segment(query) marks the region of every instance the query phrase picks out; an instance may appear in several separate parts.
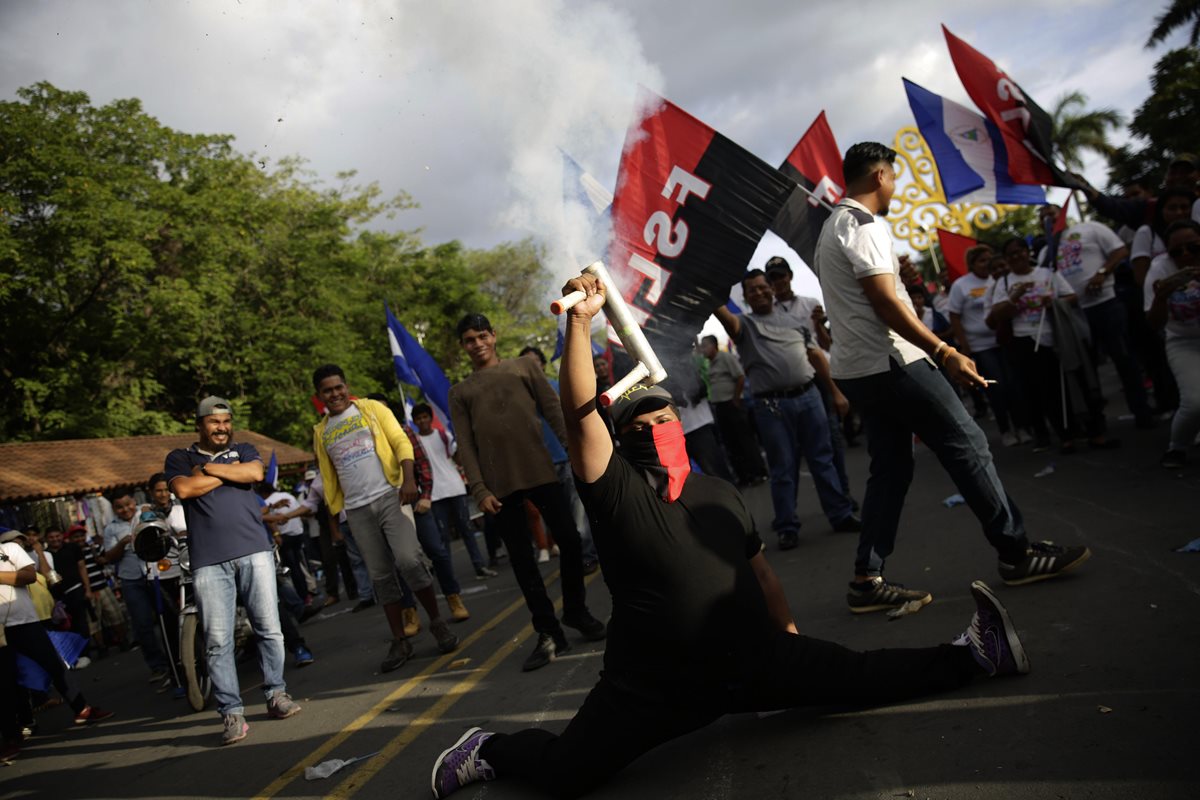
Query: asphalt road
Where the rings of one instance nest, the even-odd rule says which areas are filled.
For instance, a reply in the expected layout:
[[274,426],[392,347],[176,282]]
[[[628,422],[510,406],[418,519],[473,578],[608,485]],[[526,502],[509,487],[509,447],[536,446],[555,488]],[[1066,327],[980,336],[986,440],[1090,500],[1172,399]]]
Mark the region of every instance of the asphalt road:
[[[969,510],[940,503],[955,491],[929,451],[918,447],[918,469],[888,577],[933,592],[936,601],[917,614],[889,622],[882,614],[855,617],[844,606],[856,537],[833,534],[819,513],[811,480],[800,487],[803,532],[799,549],[767,554],[783,582],[801,631],[860,649],[944,642],[965,629],[973,609],[967,586],[978,577],[990,583],[1010,609],[1033,662],[1030,676],[975,683],[954,693],[879,709],[827,714],[806,711],[734,716],[649,753],[592,796],[599,799],[788,797],[819,798],[1196,798],[1200,788],[1194,763],[1200,707],[1200,554],[1175,554],[1173,548],[1200,535],[1192,505],[1200,494],[1200,468],[1170,474],[1157,466],[1167,430],[1135,431],[1129,422],[1114,422],[1122,450],[1063,456],[997,447],[999,468],[1034,537],[1088,544],[1095,555],[1073,576],[1020,588],[1003,587],[995,572],[995,559]],[[350,615],[345,601],[303,626],[317,663],[285,672],[291,692],[304,710],[286,721],[267,720],[254,667],[241,670],[251,735],[237,746],[221,747],[216,711],[196,713],[150,689],[138,654],[113,655],[79,673],[90,700],[120,712],[109,724],[73,730],[65,706],[41,714],[41,732],[12,766],[0,770],[0,795],[16,798],[428,798],[431,762],[469,725],[508,731],[533,725],[561,731],[595,680],[603,647],[575,640],[572,652],[542,670],[525,675],[519,667],[531,645],[529,617],[506,567],[486,583],[465,580],[472,619],[455,627],[464,645],[450,656],[440,656],[427,632],[417,639],[416,658],[397,673],[377,674],[388,640],[381,610]],[[495,782],[471,786],[455,796],[501,800],[538,795],[516,784]],[[305,765],[381,752],[322,781],[305,781]],[[760,527],[769,531],[770,495],[765,485],[746,493]],[[851,477],[860,499],[866,475],[865,447],[848,452]],[[607,616],[610,601],[601,579],[589,583],[589,604],[597,617]],[[468,561],[457,547],[459,576],[470,576]],[[557,578],[554,560],[543,571]]]

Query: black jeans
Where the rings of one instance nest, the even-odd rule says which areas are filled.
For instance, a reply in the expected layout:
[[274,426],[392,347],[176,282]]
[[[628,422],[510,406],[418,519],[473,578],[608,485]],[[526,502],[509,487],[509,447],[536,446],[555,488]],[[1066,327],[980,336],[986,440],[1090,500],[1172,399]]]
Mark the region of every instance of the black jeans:
[[1035,441],[1041,445],[1049,442],[1048,421],[1062,443],[1070,441],[1073,426],[1070,410],[1064,406],[1063,381],[1059,361],[1053,347],[1042,345],[1035,350],[1035,339],[1027,336],[1016,336],[1006,345],[1021,389],[1020,395],[1021,413],[1033,430]]
[[563,634],[545,587],[532,550],[531,535],[525,516],[524,500],[528,499],[537,507],[546,522],[555,533],[555,540],[560,549],[560,564],[564,617],[586,612],[581,540],[561,486],[556,482],[516,492],[501,499],[502,507],[496,518],[497,527],[508,552],[513,571],[532,616],[534,630],[561,638]]
[[[593,789],[655,746],[710,724],[724,714],[808,707],[880,705],[961,687],[981,672],[967,647],[947,645],[921,649],[902,649],[855,652],[834,643],[779,632],[730,684],[701,686],[682,692],[678,686],[636,686],[604,673],[561,736],[541,729],[527,729],[511,735],[495,734],[482,746],[480,754],[501,777],[523,779],[543,791],[559,797],[577,797]],[[694,665],[680,664],[679,675],[687,675]]]
[[[338,574],[340,569],[342,581],[345,587],[347,599],[358,595],[358,589],[351,561],[344,541],[334,542],[327,522],[321,522],[318,540],[325,580],[325,592],[328,597],[339,597],[339,585]],[[318,513],[325,514],[327,510],[322,505]]]
[[738,481],[745,483],[767,476],[767,469],[760,450],[758,440],[751,426],[747,410],[734,404],[732,400],[711,404],[722,442]]
[[21,697],[25,690],[17,684],[18,677],[15,650],[10,646],[0,647],[0,736],[5,744],[17,744],[22,738],[22,722],[18,716],[18,706],[25,701]]
[[1118,373],[1129,409],[1139,420],[1149,418],[1151,414],[1142,380],[1142,371],[1132,348],[1125,309],[1116,298],[1083,309],[1091,331],[1093,352],[1099,350],[1108,355]]
[[83,695],[76,686],[72,675],[68,672],[43,625],[39,621],[24,624],[6,626],[5,631],[8,645],[5,649],[28,658],[33,661],[49,675],[55,688],[76,714],[80,713],[87,705]]
[[892,359],[889,371],[859,378],[841,380],[837,383],[862,416],[867,435],[870,458],[869,477],[862,509],[862,530],[855,564],[856,574],[871,576],[882,575],[885,560],[893,551],[905,498],[914,473],[913,433],[933,451],[982,526],[985,536],[1004,560],[1011,564],[1023,557],[1027,546],[1022,515],[1004,488],[997,473],[985,435],[932,364],[923,359],[902,367]]
[[[303,599],[309,595],[306,575],[304,570],[307,569],[307,562],[304,550],[306,534],[297,535],[281,535],[279,549],[281,562],[288,567],[290,579],[298,595]],[[332,569],[333,565],[331,564],[325,569]]]

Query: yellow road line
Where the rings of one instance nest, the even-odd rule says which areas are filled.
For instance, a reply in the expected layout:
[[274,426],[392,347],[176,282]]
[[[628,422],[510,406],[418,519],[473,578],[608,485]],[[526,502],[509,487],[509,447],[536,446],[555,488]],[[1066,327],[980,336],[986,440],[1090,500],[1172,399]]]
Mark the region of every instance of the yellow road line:
[[[362,729],[382,713],[396,701],[406,696],[453,660],[462,657],[462,651],[495,628],[508,617],[526,605],[522,596],[500,612],[476,631],[462,640],[458,649],[435,660],[420,672],[407,680],[325,742],[288,769],[255,796],[253,800],[268,800],[276,795],[291,782],[302,775],[306,766],[317,764],[329,753],[356,732]],[[545,578],[545,584],[550,584],[558,578],[560,571],[556,571]]]
[[[532,624],[527,624],[516,636],[498,649],[475,671],[450,689],[424,714],[418,716],[399,734],[380,750],[379,755],[358,766],[352,774],[325,796],[324,800],[348,800],[368,781],[385,767],[422,733],[431,726],[453,706],[468,693],[533,633]],[[600,572],[585,577],[585,585],[591,582]],[[561,609],[562,601],[561,597],[554,605],[556,610]]]
[[527,624],[513,640],[507,642],[493,653],[480,667],[446,692],[427,712],[416,717],[401,732],[379,751],[378,755],[369,759],[340,784],[325,796],[325,800],[346,800],[354,795],[364,784],[385,767],[423,732],[432,725],[455,704],[468,693],[532,634],[532,624]]

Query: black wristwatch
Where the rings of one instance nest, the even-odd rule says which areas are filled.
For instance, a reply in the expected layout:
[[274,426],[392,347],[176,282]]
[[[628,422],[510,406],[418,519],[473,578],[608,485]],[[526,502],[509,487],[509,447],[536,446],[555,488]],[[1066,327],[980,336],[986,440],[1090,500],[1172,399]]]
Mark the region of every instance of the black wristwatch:
[[203,475],[211,477],[211,475],[207,472],[206,467],[206,465],[202,464],[200,468],[201,472]]

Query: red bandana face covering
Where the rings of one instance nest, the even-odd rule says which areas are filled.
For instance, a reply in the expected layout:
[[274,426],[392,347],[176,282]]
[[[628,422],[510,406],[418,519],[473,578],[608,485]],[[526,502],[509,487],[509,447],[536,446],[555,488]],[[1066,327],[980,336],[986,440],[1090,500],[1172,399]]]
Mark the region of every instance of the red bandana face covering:
[[646,474],[652,484],[665,502],[673,502],[677,500],[690,473],[690,462],[686,449],[682,424],[677,420],[626,433],[620,436],[621,455]]

